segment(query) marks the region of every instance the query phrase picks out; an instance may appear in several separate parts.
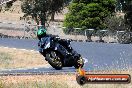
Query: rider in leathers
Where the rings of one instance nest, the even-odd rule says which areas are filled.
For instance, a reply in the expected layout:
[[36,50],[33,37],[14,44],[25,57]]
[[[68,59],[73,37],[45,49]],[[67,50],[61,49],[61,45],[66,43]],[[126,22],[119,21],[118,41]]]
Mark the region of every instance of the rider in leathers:
[[[39,40],[38,46],[40,47],[43,45],[43,41],[45,37],[52,37],[50,38],[54,40],[53,41],[57,42],[63,46],[69,51],[71,55],[73,55],[75,51],[74,51],[70,45],[70,40],[60,39],[59,37],[52,35],[46,34],[46,29],[45,28],[41,26],[41,28],[40,26],[37,32],[37,36]],[[43,51],[41,47],[40,49],[39,48],[39,52],[43,55]]]

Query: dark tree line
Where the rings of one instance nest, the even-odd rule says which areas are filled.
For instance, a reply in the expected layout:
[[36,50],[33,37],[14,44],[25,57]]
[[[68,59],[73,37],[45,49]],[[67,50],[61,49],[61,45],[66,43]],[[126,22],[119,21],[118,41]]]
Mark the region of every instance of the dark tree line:
[[[69,0],[20,0],[22,3],[21,7],[22,11],[22,12],[26,13],[24,15],[24,17],[31,16],[33,20],[34,19],[37,23],[37,24],[41,23],[42,26],[43,24],[45,28],[45,24],[49,19],[54,20],[54,17],[55,13],[61,12],[64,7],[71,1]],[[12,6],[15,1],[16,1],[18,0],[13,0],[8,2],[3,6],[5,6],[5,10],[9,10]],[[3,7],[0,7],[0,12],[2,8]]]

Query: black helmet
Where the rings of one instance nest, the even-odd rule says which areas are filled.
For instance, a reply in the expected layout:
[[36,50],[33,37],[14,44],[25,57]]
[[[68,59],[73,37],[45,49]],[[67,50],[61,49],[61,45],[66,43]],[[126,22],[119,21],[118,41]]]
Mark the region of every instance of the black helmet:
[[46,35],[46,29],[42,27],[39,27],[39,28],[37,32],[37,36],[39,40]]

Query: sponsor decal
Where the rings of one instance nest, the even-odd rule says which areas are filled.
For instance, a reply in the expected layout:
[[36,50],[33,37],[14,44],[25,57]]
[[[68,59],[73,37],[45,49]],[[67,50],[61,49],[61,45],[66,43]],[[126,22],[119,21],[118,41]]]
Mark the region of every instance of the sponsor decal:
[[126,84],[131,82],[131,76],[128,74],[89,74],[83,69],[79,68],[76,75],[76,80],[78,84],[82,85],[88,83],[94,83],[98,84],[99,83],[104,83],[102,84],[106,83],[108,84],[111,83],[115,84],[119,83],[117,84],[125,83]]

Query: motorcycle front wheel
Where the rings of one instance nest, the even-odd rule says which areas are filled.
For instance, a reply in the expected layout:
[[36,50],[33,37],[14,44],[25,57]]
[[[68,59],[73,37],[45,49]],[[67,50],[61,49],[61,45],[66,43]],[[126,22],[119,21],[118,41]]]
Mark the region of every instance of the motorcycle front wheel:
[[60,55],[58,55],[55,51],[51,51],[47,53],[46,54],[46,58],[48,62],[51,66],[57,70],[61,70],[63,66],[62,63],[62,59],[61,61]]
[[75,65],[74,66],[77,70],[80,66],[82,68],[84,65],[84,61],[82,57],[81,56],[75,60]]

